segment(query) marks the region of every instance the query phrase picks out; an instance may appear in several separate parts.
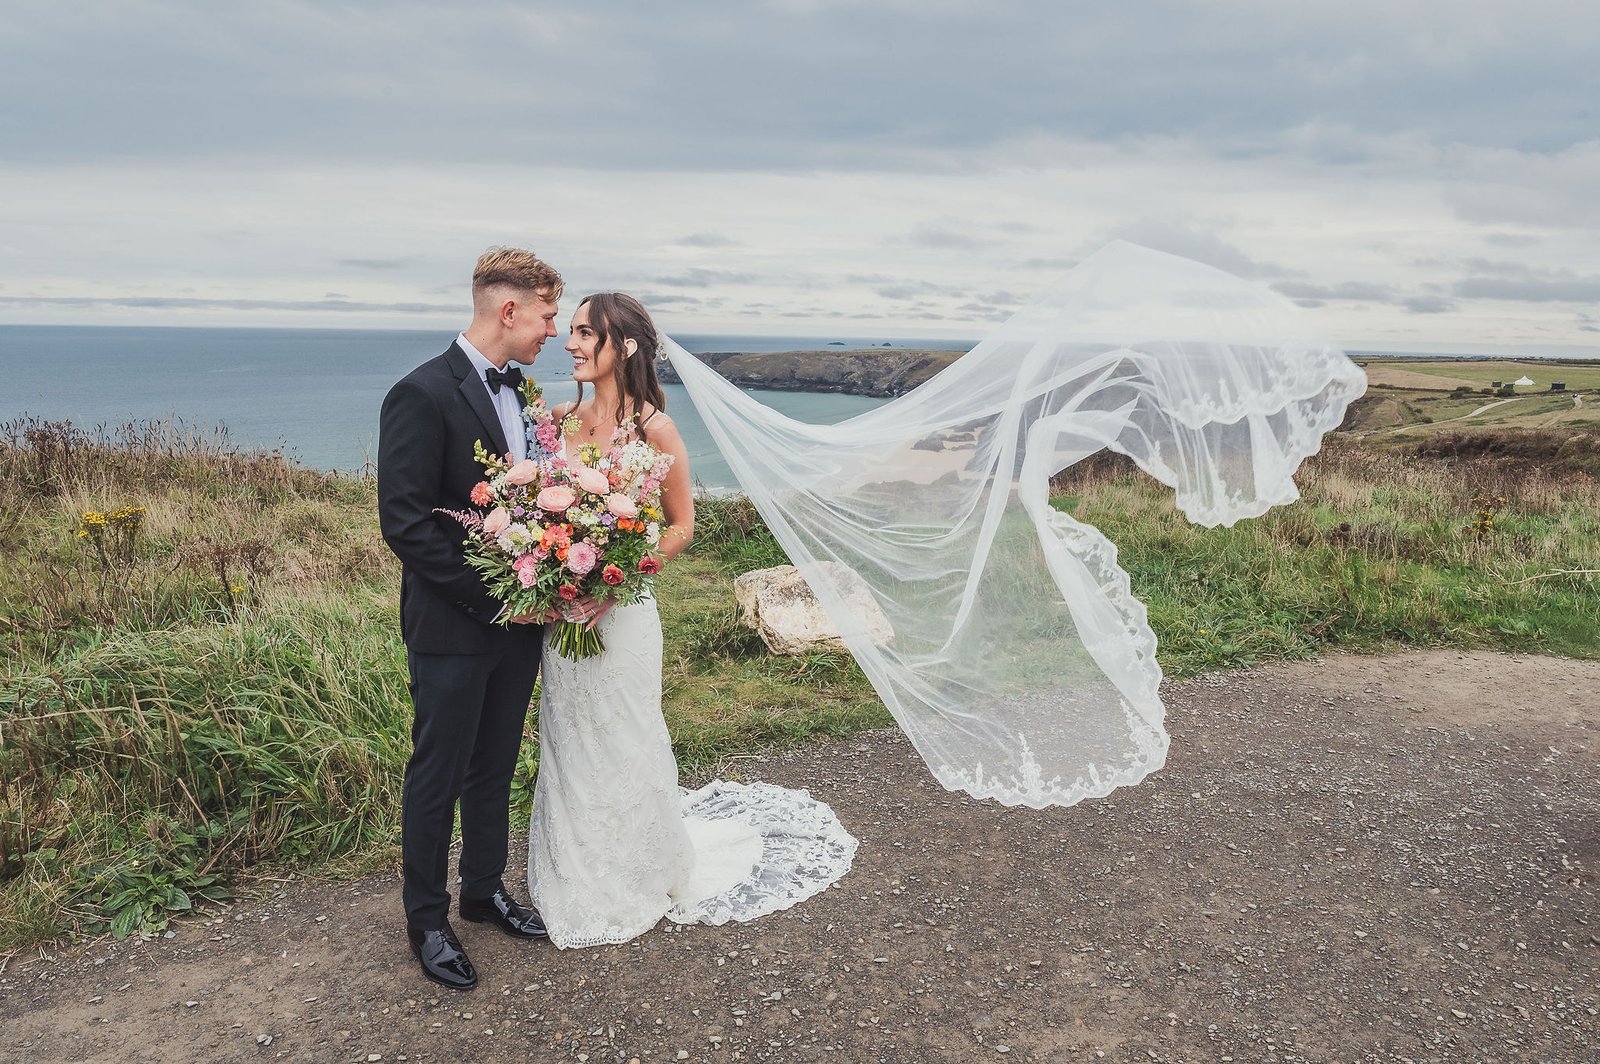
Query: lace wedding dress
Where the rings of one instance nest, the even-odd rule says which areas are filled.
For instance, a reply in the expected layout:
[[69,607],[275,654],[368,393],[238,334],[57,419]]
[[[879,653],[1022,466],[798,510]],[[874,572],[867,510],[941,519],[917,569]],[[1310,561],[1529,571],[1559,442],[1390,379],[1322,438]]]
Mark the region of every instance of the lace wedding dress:
[[662,635],[655,601],[612,608],[599,623],[606,650],[576,663],[550,651],[544,657],[540,706],[541,755],[530,827],[529,886],[554,944],[566,948],[626,942],[653,928],[663,916],[675,922],[715,924],[750,920],[789,907],[827,888],[848,872],[857,844],[828,806],[801,790],[717,780],[693,792],[678,787],[676,765],[661,708]]

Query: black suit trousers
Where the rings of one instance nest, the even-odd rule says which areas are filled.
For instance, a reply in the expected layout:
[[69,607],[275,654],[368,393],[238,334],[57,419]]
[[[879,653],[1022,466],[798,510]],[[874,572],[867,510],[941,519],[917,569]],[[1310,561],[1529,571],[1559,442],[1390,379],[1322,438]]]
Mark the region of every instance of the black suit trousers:
[[484,654],[407,653],[414,710],[413,751],[405,772],[402,836],[403,862],[403,902],[409,927],[428,930],[444,926],[450,903],[447,881],[448,858],[456,807],[459,800],[462,844],[459,866],[461,898],[479,901],[502,889],[508,851],[510,787],[538,668],[538,644],[522,645]]

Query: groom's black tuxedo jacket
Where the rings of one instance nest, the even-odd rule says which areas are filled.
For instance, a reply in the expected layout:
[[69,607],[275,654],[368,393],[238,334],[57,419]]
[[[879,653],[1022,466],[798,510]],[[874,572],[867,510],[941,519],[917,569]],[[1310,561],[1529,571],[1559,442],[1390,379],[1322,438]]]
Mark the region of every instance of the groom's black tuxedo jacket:
[[408,650],[428,654],[484,654],[524,648],[537,655],[540,625],[500,625],[492,622],[502,608],[464,560],[465,529],[453,518],[434,510],[473,510],[469,492],[485,475],[474,457],[474,443],[481,440],[489,451],[504,455],[509,447],[484,382],[458,344],[417,368],[388,391],[379,419],[378,502],[382,535],[402,563],[401,624]]

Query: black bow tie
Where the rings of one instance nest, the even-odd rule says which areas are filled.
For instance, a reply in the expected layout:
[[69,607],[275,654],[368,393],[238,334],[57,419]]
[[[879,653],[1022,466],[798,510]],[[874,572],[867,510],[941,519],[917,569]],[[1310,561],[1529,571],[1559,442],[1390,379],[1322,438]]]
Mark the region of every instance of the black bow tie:
[[524,380],[524,376],[520,368],[515,367],[504,371],[491,367],[485,371],[485,379],[492,394],[498,394],[503,386],[509,386],[515,389],[520,387]]

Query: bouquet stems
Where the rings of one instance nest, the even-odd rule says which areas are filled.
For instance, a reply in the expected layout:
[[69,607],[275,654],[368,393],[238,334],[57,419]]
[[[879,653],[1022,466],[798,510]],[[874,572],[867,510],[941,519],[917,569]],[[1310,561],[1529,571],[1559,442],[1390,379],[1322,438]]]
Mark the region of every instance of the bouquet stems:
[[562,656],[575,661],[600,654],[605,648],[598,631],[587,627],[584,623],[562,620],[554,623],[548,645]]

